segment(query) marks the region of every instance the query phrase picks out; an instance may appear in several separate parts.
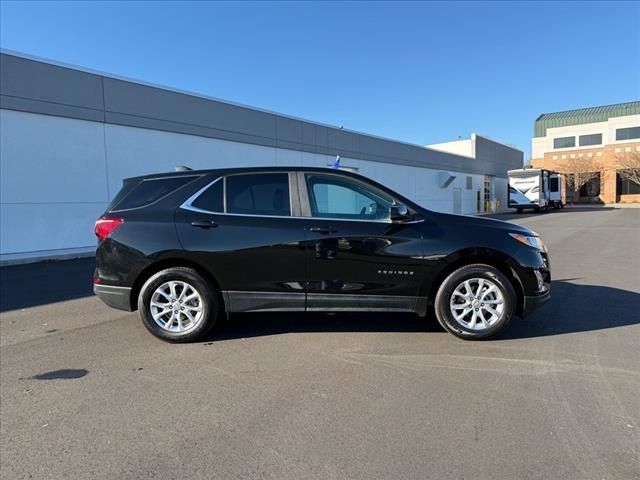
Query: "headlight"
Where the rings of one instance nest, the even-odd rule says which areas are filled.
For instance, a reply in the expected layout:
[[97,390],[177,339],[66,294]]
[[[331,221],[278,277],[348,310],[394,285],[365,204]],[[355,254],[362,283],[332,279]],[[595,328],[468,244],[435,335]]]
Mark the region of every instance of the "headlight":
[[526,245],[540,250],[546,252],[547,250],[545,245],[539,236],[530,236],[519,234],[513,233],[509,233],[510,236],[516,240]]

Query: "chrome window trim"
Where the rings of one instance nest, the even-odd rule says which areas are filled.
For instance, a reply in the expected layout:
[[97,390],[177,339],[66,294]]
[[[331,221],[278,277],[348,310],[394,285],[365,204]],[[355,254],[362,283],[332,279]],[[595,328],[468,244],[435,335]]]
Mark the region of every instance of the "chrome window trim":
[[[209,211],[195,207],[192,204],[195,200],[209,188],[219,181],[225,177],[219,177],[214,180],[203,187],[190,196],[187,200],[181,204],[179,208],[183,209],[202,213],[215,214],[223,214],[224,212]],[[224,192],[223,190],[223,204],[224,202]]]
[[[322,217],[304,216],[301,211],[298,215],[293,215],[293,207],[292,210],[292,215],[288,216],[273,215],[247,214],[230,213],[201,209],[192,205],[194,201],[210,187],[219,181],[223,180],[223,201],[225,211],[226,209],[226,180],[227,176],[221,176],[201,188],[193,194],[177,208],[200,213],[218,215],[242,217],[263,218],[297,219],[302,220],[336,221],[339,222],[362,222],[371,223],[394,224],[390,219],[375,220],[359,219],[345,219],[326,217]],[[424,217],[410,222],[401,222],[401,224],[414,224],[424,222]],[[291,182],[290,185],[290,204],[292,200]],[[300,183],[298,178],[298,193],[299,195]],[[270,172],[254,172],[257,173],[272,173]],[[242,174],[232,174],[236,176]]]

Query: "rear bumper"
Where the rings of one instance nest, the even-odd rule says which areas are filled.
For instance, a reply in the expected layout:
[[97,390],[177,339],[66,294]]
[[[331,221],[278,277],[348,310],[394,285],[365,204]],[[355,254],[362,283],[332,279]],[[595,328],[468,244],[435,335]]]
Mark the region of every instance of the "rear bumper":
[[551,297],[550,289],[547,288],[546,292],[539,295],[533,296],[525,296],[524,299],[523,312],[523,316],[528,316],[540,307],[549,301]]
[[94,294],[98,297],[107,305],[114,308],[127,311],[132,311],[130,299],[131,291],[131,287],[123,287],[106,285],[94,284]]

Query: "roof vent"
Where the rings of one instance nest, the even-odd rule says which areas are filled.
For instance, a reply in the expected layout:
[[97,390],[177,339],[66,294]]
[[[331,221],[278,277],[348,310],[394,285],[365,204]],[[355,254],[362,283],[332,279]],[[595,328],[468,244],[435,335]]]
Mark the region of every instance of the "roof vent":
[[438,181],[440,188],[446,188],[455,180],[456,176],[449,172],[444,171],[440,171],[438,175]]
[[176,172],[191,171],[193,170],[191,168],[184,165],[176,165],[174,169]]

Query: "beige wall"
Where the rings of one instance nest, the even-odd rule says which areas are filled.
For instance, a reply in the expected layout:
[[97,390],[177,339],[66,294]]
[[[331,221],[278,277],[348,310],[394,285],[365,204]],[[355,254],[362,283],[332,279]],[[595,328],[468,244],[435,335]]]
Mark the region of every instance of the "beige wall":
[[630,116],[614,117],[610,118],[607,122],[601,122],[551,128],[548,128],[545,137],[534,137],[532,140],[532,158],[537,159],[543,158],[547,153],[552,152],[555,154],[563,154],[570,151],[572,153],[576,150],[589,150],[594,147],[579,147],[576,138],[576,147],[565,149],[553,149],[553,142],[554,138],[602,133],[603,137],[603,145],[616,144],[620,146],[625,146],[625,144],[637,142],[639,140],[630,140],[616,141],[616,129],[640,126],[640,115],[628,115]]

